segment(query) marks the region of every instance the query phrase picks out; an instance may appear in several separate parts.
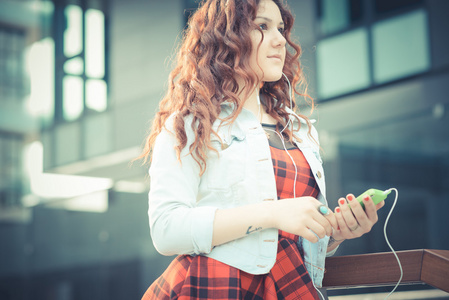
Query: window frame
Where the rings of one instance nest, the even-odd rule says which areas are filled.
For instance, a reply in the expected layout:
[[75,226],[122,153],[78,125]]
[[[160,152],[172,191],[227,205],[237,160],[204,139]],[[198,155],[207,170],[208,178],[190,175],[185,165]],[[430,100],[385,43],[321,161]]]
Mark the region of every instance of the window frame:
[[[107,0],[52,0],[54,5],[53,24],[53,37],[55,44],[55,93],[54,124],[73,122],[81,120],[87,116],[94,114],[103,113],[109,109],[109,97],[110,93],[109,78],[109,50],[110,38],[109,13],[110,5]],[[101,78],[86,76],[86,57],[85,53],[86,35],[86,11],[91,8],[99,10],[103,13],[104,19],[104,76]],[[79,56],[82,60],[83,68],[81,75],[74,75],[81,78],[83,84],[82,101],[82,110],[79,116],[71,120],[67,120],[64,116],[64,92],[63,83],[65,76],[73,75],[65,72],[64,67],[66,62]],[[65,10],[68,5],[76,5],[80,7],[82,12],[82,49],[80,53],[70,57],[66,57],[64,53],[64,34],[67,24]],[[89,79],[96,79],[103,80],[106,84],[106,109],[101,112],[96,111],[88,107],[86,101],[86,84]]]
[[[0,99],[13,99],[18,101],[22,101],[27,92],[25,65],[25,61],[23,51],[26,45],[27,34],[26,29],[15,26],[7,25],[3,23],[0,23],[0,32],[4,33],[8,41],[19,39],[23,42],[22,45],[11,46],[11,43],[2,41],[3,46],[0,46],[0,62],[4,64],[6,71],[7,65],[13,59],[17,65],[13,79],[9,77],[7,72],[0,72],[1,73],[0,80]],[[13,83],[11,80],[17,81]]]
[[[368,34],[368,41],[369,79],[370,83],[367,87],[359,89],[355,89],[349,92],[339,94],[325,98],[320,98],[317,94],[317,102],[325,102],[355,94],[410,79],[431,72],[433,64],[430,31],[430,22],[429,9],[425,0],[418,0],[411,4],[389,11],[376,13],[375,1],[361,0],[362,6],[362,14],[360,19],[350,24],[346,28],[340,29],[328,34],[320,32],[321,14],[321,3],[323,0],[316,1],[315,27],[316,44],[325,39],[336,37],[351,31],[364,27]],[[429,67],[427,70],[411,74],[380,83],[376,83],[374,72],[373,27],[376,23],[419,10],[421,9],[427,14],[427,28],[429,36],[428,52],[429,54]],[[320,85],[318,71],[316,71],[315,78],[317,85]],[[315,64],[318,65],[318,59],[315,55]]]

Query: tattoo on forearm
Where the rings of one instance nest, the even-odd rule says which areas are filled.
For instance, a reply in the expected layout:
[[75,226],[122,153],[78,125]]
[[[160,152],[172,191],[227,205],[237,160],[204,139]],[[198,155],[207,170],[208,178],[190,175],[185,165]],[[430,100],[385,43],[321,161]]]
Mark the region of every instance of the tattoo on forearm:
[[252,230],[250,229],[254,226],[249,226],[247,230],[246,234],[250,234],[254,232],[262,230],[262,227],[258,227]]
[[335,244],[337,243],[341,243],[344,239],[342,240],[336,240],[331,236],[328,243],[328,247],[330,247]]

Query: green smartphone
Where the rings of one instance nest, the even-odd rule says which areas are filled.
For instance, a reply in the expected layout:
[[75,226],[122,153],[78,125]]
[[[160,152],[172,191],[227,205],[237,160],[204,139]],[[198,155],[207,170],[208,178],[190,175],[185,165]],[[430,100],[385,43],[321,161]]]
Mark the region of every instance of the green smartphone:
[[363,199],[366,195],[369,195],[373,201],[375,205],[376,205],[386,199],[389,194],[391,193],[391,190],[381,191],[383,190],[373,189],[369,189],[360,195],[356,198],[364,210],[365,208],[365,207]]

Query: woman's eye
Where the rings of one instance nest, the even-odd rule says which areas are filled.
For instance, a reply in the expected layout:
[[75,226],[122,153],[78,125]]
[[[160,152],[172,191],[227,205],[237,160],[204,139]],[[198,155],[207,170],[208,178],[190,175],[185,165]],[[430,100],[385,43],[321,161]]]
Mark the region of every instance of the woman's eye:
[[280,28],[278,29],[281,34],[283,35],[285,33],[285,29],[284,28]]
[[265,24],[259,24],[260,29],[263,30],[267,30],[268,28],[269,27]]

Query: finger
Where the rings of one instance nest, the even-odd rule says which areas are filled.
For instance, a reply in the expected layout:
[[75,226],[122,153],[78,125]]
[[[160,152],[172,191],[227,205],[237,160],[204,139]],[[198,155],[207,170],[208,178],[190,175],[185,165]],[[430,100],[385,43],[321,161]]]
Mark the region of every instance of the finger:
[[[359,202],[354,196],[353,194],[348,194],[347,197],[346,197],[349,203],[354,217],[356,222],[361,226],[366,229],[371,228],[371,223],[367,215],[366,210],[367,208],[368,210],[373,209],[374,211],[374,207],[366,207],[366,203],[367,201],[362,199],[365,203],[365,211]],[[356,224],[353,226],[349,225],[349,229],[354,228],[358,225]],[[370,201],[372,205],[373,206],[374,206],[372,201]]]
[[[317,209],[317,210],[320,214],[321,215],[325,217],[330,226],[329,228],[328,224],[322,223],[321,224],[326,227],[326,232],[329,237],[330,235],[328,234],[332,234],[332,229],[337,230],[338,226],[337,221],[335,218],[334,214],[330,208],[322,204],[320,204]],[[322,222],[323,220],[316,215],[314,216],[316,216],[315,220]]]
[[[327,235],[327,231],[324,225],[314,219],[312,219],[308,222],[307,227],[311,230],[320,238],[323,238]],[[330,231],[329,235],[330,233],[331,235],[331,231],[329,223],[323,218],[325,223],[327,223],[329,227]]]
[[303,238],[313,243],[319,242],[318,241],[319,239],[317,235],[312,232],[311,230],[307,229],[305,231],[300,234]]
[[362,214],[365,215],[363,207],[360,205],[359,201],[355,198],[353,194],[348,194],[346,197],[348,205],[352,211],[355,216],[357,214],[360,215]]
[[375,205],[370,196],[369,197],[368,195],[363,198],[363,201],[365,205],[365,210],[367,215],[369,219],[372,223],[371,225],[377,222],[378,218],[377,214],[377,210]]
[[[327,217],[321,215],[316,217],[314,215],[314,219],[324,230],[324,235],[331,236],[332,234],[332,227],[330,223],[327,218]],[[320,236],[320,238],[323,238],[325,236]]]
[[332,228],[331,227],[331,231],[333,227],[334,230],[338,230],[338,223],[335,215],[332,211],[330,214],[326,216],[326,218],[329,222]]
[[379,203],[375,206],[376,208],[376,210],[378,210],[384,206],[385,205],[385,201],[383,201]]
[[[347,200],[344,198],[340,198],[339,201],[339,205],[341,210],[341,214],[343,218],[345,225],[343,227],[347,227],[349,231],[351,229],[357,228],[359,224],[358,223],[351,209],[348,205]],[[341,224],[339,224],[341,229],[342,228]]]
[[[337,229],[338,225],[332,211],[327,207],[323,206],[325,205],[320,205],[317,210],[318,214],[314,214],[312,215],[314,219],[324,227],[326,231],[326,235],[328,236],[332,235],[332,228],[333,226],[336,230]],[[326,215],[322,213],[324,212],[319,209],[324,207],[327,211]]]
[[340,207],[336,207],[335,212],[335,216],[337,220],[339,227],[339,229],[343,237],[344,236],[346,238],[350,238],[352,234],[347,225],[345,221],[341,212],[341,208]]
[[329,213],[325,215],[323,215],[325,219],[326,222],[323,223],[323,219],[322,218],[318,218],[320,219],[316,221],[318,221],[326,228],[326,232],[329,237],[331,235],[333,230],[338,230],[338,223],[335,216],[333,212],[329,209]]

